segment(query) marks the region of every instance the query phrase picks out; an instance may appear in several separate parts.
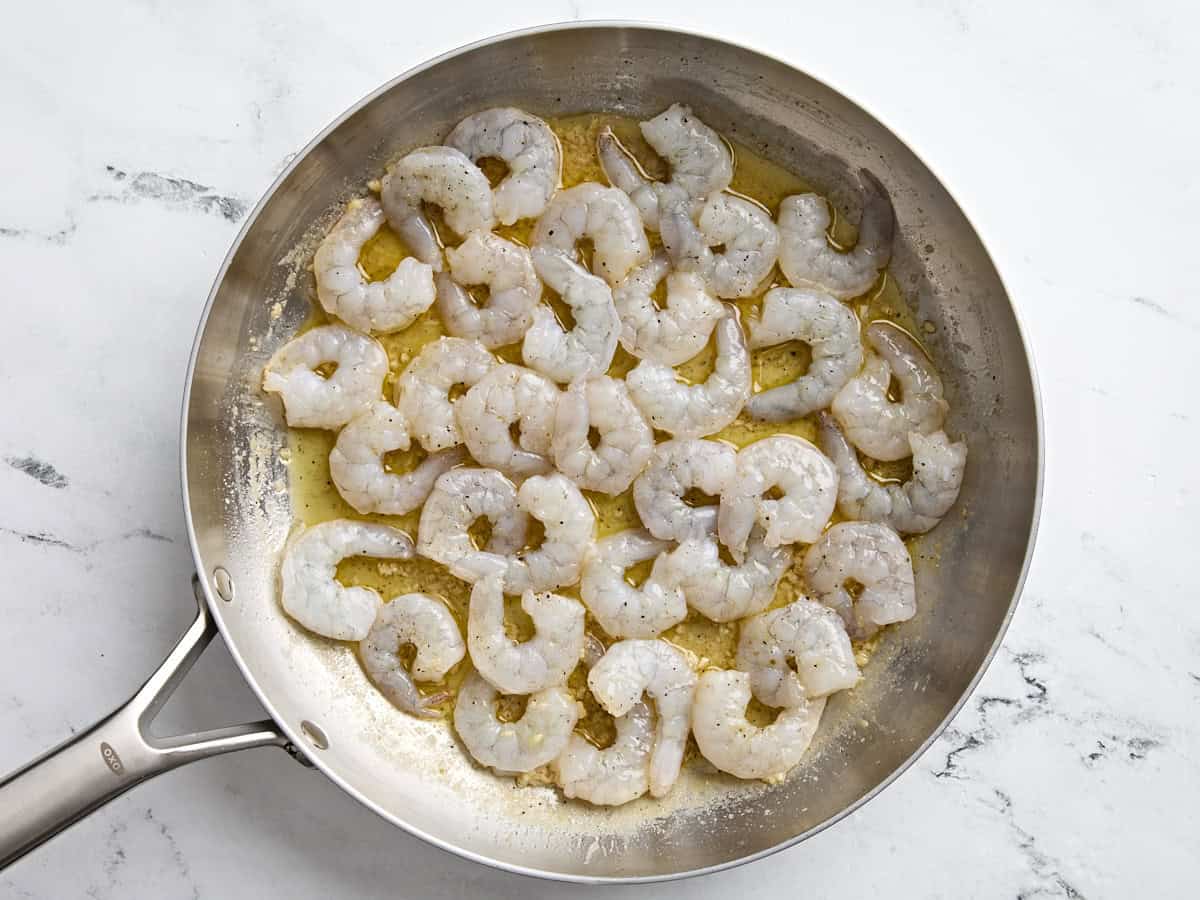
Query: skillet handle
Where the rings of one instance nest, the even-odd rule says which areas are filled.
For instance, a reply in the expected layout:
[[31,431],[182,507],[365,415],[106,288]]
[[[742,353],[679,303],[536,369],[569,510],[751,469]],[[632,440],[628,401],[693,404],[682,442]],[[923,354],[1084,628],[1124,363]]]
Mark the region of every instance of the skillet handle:
[[148,779],[184,764],[233,751],[262,746],[290,747],[288,740],[271,720],[164,738],[151,736],[150,725],[217,631],[206,605],[197,577],[193,576],[193,589],[198,605],[198,616],[158,669],[129,701],[99,722],[0,781],[0,871],[117,796]]

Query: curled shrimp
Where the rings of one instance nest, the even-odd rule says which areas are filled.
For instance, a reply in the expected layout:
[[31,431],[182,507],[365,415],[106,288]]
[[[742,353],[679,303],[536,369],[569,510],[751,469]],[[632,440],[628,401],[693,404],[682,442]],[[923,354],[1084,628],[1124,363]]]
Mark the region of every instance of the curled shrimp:
[[[489,232],[473,232],[457,247],[447,248],[446,255],[451,274],[441,273],[436,278],[438,311],[448,331],[458,337],[475,339],[491,349],[519,341],[533,321],[533,311],[539,303],[542,287],[528,249]],[[478,306],[464,286],[487,285],[489,292],[486,302]]]
[[[719,537],[738,561],[742,560],[751,529],[758,523],[765,530],[764,542],[769,548],[798,542],[811,543],[818,538],[833,513],[837,498],[838,475],[833,463],[808,441],[791,435],[774,435],[745,446],[737,453],[735,474],[721,495],[718,528]],[[773,488],[783,492],[779,499],[770,499],[767,495]]]
[[[517,489],[509,479],[496,470],[475,468],[455,468],[438,478],[422,509],[419,522],[417,550],[423,556],[440,563],[455,571],[483,552],[504,556],[517,552],[525,543],[528,525],[528,515],[518,507]],[[491,533],[487,544],[482,550],[476,547],[469,533],[470,528],[479,518],[486,518],[491,525]]]
[[[559,391],[551,381],[538,373],[517,365],[505,364],[488,371],[454,406],[459,431],[470,453],[480,463],[518,477],[550,471],[552,467],[549,458]],[[515,441],[509,428],[518,425],[519,435]]]
[[[638,529],[628,529],[598,541],[585,559],[580,586],[580,594],[584,603],[605,632],[615,637],[652,638],[685,619],[687,610],[684,592],[680,586],[681,574],[671,570],[667,564],[667,551],[671,550],[670,542],[655,539],[648,532]],[[626,578],[626,569],[650,559],[656,559],[650,574],[640,586],[633,586]]]
[[817,287],[843,300],[861,295],[867,291],[890,260],[895,227],[894,209],[885,188],[870,172],[861,169],[860,176],[864,186],[862,213],[857,244],[851,252],[840,252],[829,243],[828,232],[831,218],[827,202],[818,195],[810,193],[785,198],[780,205],[778,221],[780,235],[779,264],[785,275],[794,286],[809,285]]
[[[862,373],[850,380],[834,398],[831,409],[850,441],[862,451],[875,459],[890,461],[904,458],[912,452],[908,438],[909,433],[929,434],[941,429],[948,408],[941,380],[936,370],[919,345],[907,333],[888,323],[875,321],[866,330],[867,340],[879,355],[869,354]],[[893,374],[901,387],[901,399],[894,403],[887,394]]]
[[441,243],[435,230],[421,207],[426,202],[440,206],[447,225],[457,234],[464,237],[477,230],[489,231],[495,223],[491,187],[486,176],[465,154],[451,147],[418,147],[389,168],[382,182],[381,202],[390,224],[419,260],[430,265],[435,272],[442,269]]
[[[758,615],[742,623],[735,667],[750,674],[753,695],[766,706],[787,708],[803,704],[806,699],[826,696],[837,691],[854,688],[860,677],[852,646],[841,617],[831,609],[803,596],[787,606]],[[794,672],[788,665],[789,658],[795,665]]]
[[707,276],[714,293],[721,298],[732,299],[753,296],[770,273],[778,257],[780,241],[779,232],[769,215],[760,205],[727,193],[717,193],[710,197],[700,212],[697,225],[707,247],[722,247],[721,251],[713,253]]
[[412,470],[402,475],[388,471],[384,464],[384,456],[393,450],[407,451],[411,444],[404,418],[394,406],[383,401],[376,401],[341,430],[329,458],[330,476],[339,494],[359,513],[379,513],[389,515],[402,515],[419,507],[426,500],[439,476],[466,461],[466,453],[459,447],[430,454]]
[[[383,695],[401,710],[422,717],[436,716],[434,707],[448,699],[450,695],[444,692],[424,697],[415,686],[414,681],[434,682],[443,678],[466,655],[466,646],[453,616],[441,601],[423,593],[411,593],[395,597],[380,609],[370,630],[358,647],[364,670]],[[417,650],[409,672],[401,661],[397,651],[403,644],[413,644]]]
[[719,547],[715,536],[695,536],[681,542],[667,557],[664,566],[668,577],[678,578],[688,605],[714,622],[730,622],[761,611],[771,604],[782,576],[792,564],[793,554],[789,547],[768,547],[764,542],[761,529],[755,529],[750,536],[742,563],[728,564],[721,559]]
[[740,778],[771,780],[780,779],[799,762],[816,732],[826,699],[803,700],[798,705],[783,709],[772,724],[759,728],[746,719],[746,707],[751,698],[751,676],[745,672],[730,670],[710,670],[701,675],[695,694],[692,729],[701,753],[714,767]]
[[812,358],[807,372],[793,381],[753,395],[746,406],[747,414],[756,419],[774,422],[797,419],[830,405],[836,395],[861,368],[863,360],[859,321],[851,309],[831,296],[819,291],[776,287],[765,294],[760,318],[748,320],[749,344],[753,350],[793,341],[802,341],[811,347]]
[[368,282],[356,264],[362,247],[383,225],[385,218],[382,206],[373,197],[351,200],[344,213],[319,246],[315,254],[313,265],[319,302],[327,312],[360,331],[390,332],[405,328],[433,304],[435,293],[431,266],[413,257],[405,257],[390,275],[381,281]]
[[[613,290],[613,298],[621,323],[620,343],[632,355],[668,366],[678,365],[697,355],[706,345],[714,327],[725,313],[725,307],[708,292],[704,278],[693,272],[668,272],[670,265],[666,253],[654,254],[649,262],[635,270]],[[667,280],[666,306],[660,310],[654,302],[652,293],[665,276]]]
[[546,122],[520,109],[509,107],[499,107],[485,110],[466,117],[452,131],[444,143],[459,150],[476,163],[486,157],[501,159],[508,165],[508,173],[492,191],[494,213],[501,224],[511,225],[520,219],[540,215],[559,184],[561,165],[561,154],[557,138]]
[[628,639],[614,643],[588,674],[589,689],[603,708],[614,716],[626,715],[645,695],[654,701],[657,716],[654,743],[650,759],[649,788],[652,797],[662,797],[668,792],[678,777],[686,742],[691,726],[692,706],[697,677],[683,653],[665,641]]
[[449,396],[458,384],[470,389],[499,364],[481,342],[454,337],[445,337],[425,346],[400,375],[395,384],[395,401],[411,432],[427,451],[433,452],[457,446],[463,442],[454,411],[455,403]]
[[672,368],[650,360],[642,360],[628,375],[626,380],[631,396],[653,427],[683,438],[696,438],[716,433],[734,421],[752,394],[750,356],[741,327],[735,314],[728,312],[715,327],[717,356],[714,370],[703,383],[694,385],[681,384]]
[[596,805],[615,806],[630,802],[645,794],[649,787],[650,760],[655,738],[655,721],[653,712],[647,703],[639,701],[625,714],[614,719],[616,737],[613,744],[600,750],[579,734],[571,735],[563,752],[553,763],[557,782],[567,798],[581,799]]
[[682,541],[690,537],[716,532],[718,509],[716,505],[694,507],[685,502],[685,495],[692,487],[713,496],[719,496],[736,472],[736,454],[732,447],[723,443],[694,439],[675,439],[656,445],[649,465],[634,482],[633,493],[636,509],[646,528],[658,539]]
[[529,772],[556,759],[567,745],[579,716],[579,706],[565,688],[557,685],[535,692],[528,698],[524,715],[516,722],[500,722],[495,707],[498,696],[496,689],[477,673],[472,673],[459,689],[453,716],[455,729],[473,758],[502,775]]
[[532,312],[532,324],[523,336],[522,357],[526,365],[561,383],[606,372],[611,363],[618,341],[621,325],[613,300],[612,291],[603,279],[593,275],[563,252],[540,246],[532,250],[534,266],[545,283],[558,293],[571,310],[575,323],[569,331],[564,329],[549,306],[537,305]]
[[[273,355],[264,370],[263,390],[281,395],[288,424],[294,427],[337,429],[348,422],[379,397],[388,368],[387,353],[378,341],[340,325],[328,325],[314,328],[290,340]],[[336,370],[326,378],[317,371],[318,366],[336,364]]]
[[621,190],[588,181],[557,193],[551,200],[538,222],[533,235],[533,245],[563,251],[573,259],[577,258],[576,244],[583,238],[591,238],[594,249],[591,269],[611,286],[619,283],[636,266],[646,261],[650,256],[649,246],[638,210]]
[[480,675],[501,692],[509,694],[528,694],[565,683],[583,655],[585,610],[579,601],[549,592],[523,591],[520,605],[533,621],[536,633],[528,641],[516,642],[506,635],[504,617],[504,569],[497,566],[475,583],[471,593],[468,619],[467,642],[473,664]]
[[951,442],[942,430],[925,436],[913,431],[908,436],[912,453],[913,477],[902,485],[883,485],[873,480],[862,467],[857,454],[840,430],[832,416],[822,413],[819,417],[818,435],[821,447],[838,469],[838,507],[847,518],[886,524],[901,533],[924,533],[934,528],[956,501],[961,486],[967,453],[966,443]]
[[354,556],[366,556],[387,559],[410,559],[413,554],[413,542],[403,531],[387,526],[342,519],[338,519],[301,529],[292,536],[284,551],[281,569],[281,603],[288,615],[312,632],[338,640],[360,641],[367,636],[383,601],[377,592],[365,587],[345,587],[336,580],[336,567],[343,559]]
[[[624,382],[604,376],[573,384],[558,397],[551,451],[556,467],[584,489],[615,495],[624,492],[645,467],[653,453],[654,439],[652,431],[629,396]],[[599,443],[593,448],[589,436],[593,429],[599,434]]]
[[[894,530],[880,523],[844,522],[831,527],[820,540],[809,547],[802,562],[806,581],[818,600],[835,610],[842,618],[851,636],[857,639],[870,637],[882,626],[912,618],[916,611],[914,575],[910,556],[904,544]],[[862,588],[856,600],[846,587],[851,579]]]

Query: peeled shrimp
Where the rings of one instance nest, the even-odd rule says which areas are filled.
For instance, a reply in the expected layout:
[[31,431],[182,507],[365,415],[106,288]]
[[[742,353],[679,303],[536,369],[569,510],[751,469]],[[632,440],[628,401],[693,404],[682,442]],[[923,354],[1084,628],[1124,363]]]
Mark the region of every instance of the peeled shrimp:
[[[879,355],[869,355],[862,373],[850,380],[834,398],[831,409],[850,441],[867,455],[879,460],[896,460],[908,456],[911,451],[908,436],[911,432],[930,434],[941,429],[948,408],[941,380],[931,362],[916,342],[902,330],[884,322],[875,322],[866,329],[867,340]],[[887,396],[893,374],[901,387],[901,399],[895,403]]]
[[[841,618],[831,609],[804,596],[786,606],[758,615],[742,623],[736,658],[737,668],[750,674],[753,694],[762,703],[771,707],[793,707],[803,704],[806,699],[820,697],[856,686],[860,676],[852,646]],[[795,672],[788,665],[789,659],[795,662]]]
[[740,324],[733,313],[728,313],[716,326],[716,343],[717,355],[714,370],[702,384],[693,385],[680,383],[673,368],[645,359],[629,373],[626,380],[631,396],[653,427],[683,438],[696,438],[715,433],[735,421],[751,394],[751,375],[750,356]]
[[385,218],[382,206],[373,197],[351,200],[345,212],[318,247],[313,264],[319,300],[325,311],[362,332],[389,332],[405,328],[433,304],[435,295],[431,265],[412,257],[405,257],[390,275],[381,281],[368,282],[356,264],[363,246],[383,225]]
[[657,715],[654,744],[650,760],[649,789],[653,797],[665,796],[677,779],[687,738],[691,727],[692,703],[697,677],[683,653],[668,643],[657,640],[623,640],[612,645],[598,663],[593,666],[588,675],[588,687],[604,709],[614,716],[624,716],[640,701],[644,692],[654,701]]
[[593,245],[592,271],[612,286],[624,279],[634,267],[646,261],[651,253],[638,210],[622,191],[591,182],[587,182],[557,193],[551,200],[538,222],[533,235],[533,246],[562,250],[576,260],[576,243],[583,238],[591,238]]
[[533,693],[528,699],[524,715],[516,722],[501,722],[497,717],[495,705],[498,694],[495,688],[476,673],[471,673],[459,690],[454,710],[454,727],[468,751],[480,764],[493,769],[500,774],[513,774],[531,771],[552,761],[559,756],[567,745],[579,716],[579,706],[565,687],[555,686]]
[[338,519],[301,529],[287,542],[281,567],[281,604],[290,616],[310,631],[337,640],[359,641],[366,637],[383,602],[378,593],[366,587],[345,587],[336,580],[336,567],[343,559],[354,556],[365,556],[386,559],[410,559],[413,554],[413,542],[404,532],[388,526]]
[[553,762],[557,781],[567,798],[578,798],[596,805],[616,806],[629,802],[645,794],[649,786],[650,757],[654,744],[655,721],[653,712],[647,703],[639,701],[623,716],[615,718],[616,738],[610,746],[601,751],[579,734],[572,734],[563,753]]
[[[505,364],[493,369],[480,379],[454,406],[459,431],[471,455],[480,463],[518,477],[549,471],[552,467],[549,458],[553,434],[558,390],[549,379],[519,365]],[[513,424],[519,427],[518,440],[514,441],[510,428]]]
[[750,674],[732,670],[710,670],[701,675],[695,694],[692,729],[701,753],[716,767],[739,778],[773,780],[781,778],[799,762],[816,732],[826,699],[806,700],[782,711],[771,725],[760,728],[747,721],[745,711],[751,697]]
[[[632,355],[668,366],[678,365],[694,357],[705,347],[716,324],[725,313],[723,305],[708,292],[704,279],[698,274],[691,272],[668,272],[670,264],[666,253],[657,253],[644,265],[635,270],[613,290],[613,297],[621,322],[621,344]],[[665,276],[667,280],[666,307],[659,309],[651,294]]]
[[607,371],[616,349],[621,326],[610,288],[603,279],[593,275],[563,252],[543,247],[535,247],[531,253],[538,274],[570,307],[575,323],[569,331],[563,329],[549,305],[537,305],[532,311],[532,324],[525,333],[521,354],[526,365],[561,383]]
[[492,191],[493,205],[496,217],[502,225],[511,225],[520,219],[540,215],[559,184],[561,165],[561,155],[557,138],[544,121],[519,109],[499,106],[476,113],[465,118],[452,130],[444,143],[459,150],[476,163],[486,157],[501,159],[508,165],[508,173]]
[[449,397],[456,384],[471,388],[499,364],[481,342],[453,337],[443,337],[423,348],[417,357],[411,361],[395,382],[395,404],[404,417],[411,432],[427,451],[433,452],[453,447],[463,442],[454,412],[455,402]]
[[657,445],[648,466],[634,482],[633,493],[636,509],[646,528],[658,539],[680,541],[716,531],[718,511],[717,505],[694,507],[685,502],[684,496],[692,487],[714,496],[720,495],[736,472],[736,454],[732,447],[723,443],[693,439],[675,439]]
[[710,284],[717,297],[731,299],[752,296],[773,268],[779,253],[780,238],[778,230],[767,212],[760,205],[727,193],[717,193],[710,197],[700,213],[697,225],[708,247],[723,245],[724,249],[712,255],[711,269],[706,273]]
[[[671,549],[670,542],[654,539],[647,531],[630,529],[610,536],[596,543],[584,562],[579,595],[604,631],[615,637],[652,638],[686,618],[687,608],[684,593],[679,584],[682,574],[669,570],[666,553]],[[626,570],[635,565],[657,557],[651,573],[639,587],[626,580]]]
[[942,430],[925,436],[913,431],[908,437],[912,451],[913,477],[902,485],[882,485],[870,478],[861,465],[856,453],[838,427],[831,415],[820,414],[818,435],[821,447],[838,469],[838,508],[850,519],[885,523],[900,533],[923,533],[931,530],[954,504],[961,486],[967,453],[966,443],[951,442]]
[[[457,247],[446,248],[451,274],[441,273],[437,276],[437,309],[447,330],[454,335],[478,340],[490,349],[519,341],[533,320],[533,311],[540,301],[542,287],[527,248],[488,232],[473,232]],[[487,285],[490,291],[486,302],[478,306],[464,286]]]
[[831,296],[820,291],[776,287],[765,294],[760,318],[748,320],[749,344],[753,350],[793,341],[802,341],[811,347],[812,358],[807,372],[790,383],[769,389],[751,397],[745,409],[755,419],[776,422],[800,418],[830,405],[836,395],[861,368],[863,360],[859,321],[851,309]]
[[826,201],[818,195],[809,193],[785,198],[780,205],[778,221],[780,235],[779,264],[785,275],[794,286],[813,285],[843,300],[861,295],[869,289],[890,260],[895,227],[894,210],[885,188],[871,173],[863,169],[860,174],[864,186],[863,207],[857,244],[851,252],[842,252],[832,246],[828,237],[830,214]]
[[715,536],[698,536],[687,539],[669,554],[664,565],[666,577],[679,578],[688,605],[712,621],[729,622],[761,611],[771,603],[780,580],[792,563],[793,555],[789,547],[766,547],[760,528],[750,534],[743,562],[732,565],[722,561]]
[[441,207],[446,224],[457,234],[464,237],[477,230],[490,230],[495,222],[491,189],[486,175],[462,152],[451,147],[418,147],[392,166],[382,180],[381,201],[390,224],[411,250],[414,256],[437,271],[442,269],[441,245],[437,233],[422,209],[422,202],[428,202]]
[[472,661],[480,675],[500,691],[509,694],[528,694],[563,684],[583,656],[585,610],[579,601],[549,592],[537,593],[527,589],[521,596],[521,607],[532,620],[536,630],[533,637],[523,642],[515,642],[505,632],[504,569],[497,567],[474,584],[470,599],[467,640]]
[[[624,382],[604,376],[572,384],[557,400],[554,431],[551,449],[555,466],[583,489],[615,495],[624,492],[645,467],[653,453],[654,439],[652,431],[629,396]],[[589,437],[592,428],[599,434],[599,442],[593,449]]]
[[[817,599],[837,612],[843,619],[851,636],[857,639],[870,637],[880,626],[912,618],[916,611],[914,575],[909,553],[895,531],[885,525],[865,522],[845,522],[832,526],[820,540],[808,548],[803,561],[805,580]],[[856,600],[847,589],[846,582],[851,578],[863,588]]]
[[[764,542],[769,548],[798,542],[811,543],[819,537],[833,512],[837,498],[838,475],[833,463],[808,441],[791,435],[774,435],[759,440],[737,451],[736,472],[721,495],[718,529],[720,538],[737,560],[741,560],[752,528],[758,523],[765,531]],[[780,499],[770,499],[765,495],[772,489],[783,491]]]
[[402,515],[419,507],[426,499],[440,475],[465,461],[466,455],[462,448],[454,448],[429,455],[412,470],[404,474],[390,473],[384,466],[384,455],[394,450],[407,451],[411,443],[403,415],[392,405],[383,401],[376,401],[341,430],[329,458],[330,476],[340,495],[358,512]]
[[[359,648],[363,668],[376,686],[387,699],[403,711],[422,717],[432,717],[437,714],[433,708],[451,696],[444,692],[428,696],[423,696],[414,684],[415,680],[428,682],[441,680],[466,655],[466,646],[453,616],[441,601],[423,593],[411,593],[399,596],[384,604]],[[410,671],[404,667],[398,655],[399,647],[410,642],[417,650]]]
[[610,131],[602,132],[598,142],[598,153],[602,167],[611,183],[630,195],[646,223],[651,228],[658,228],[659,198],[664,187],[671,186],[679,189],[694,201],[702,201],[711,194],[724,190],[730,183],[733,173],[733,161],[730,151],[718,133],[699,120],[686,105],[674,104],[662,113],[639,126],[646,141],[668,164],[672,176],[666,185],[647,179],[633,159],[626,155]]
[[[388,368],[387,353],[378,341],[340,325],[328,325],[314,328],[290,340],[273,355],[264,370],[263,390],[281,395],[288,424],[294,427],[337,429],[348,422],[379,397]],[[335,364],[337,368],[327,378],[315,370],[324,364]]]
[[[456,468],[438,478],[421,511],[418,532],[417,550],[421,555],[447,566],[454,572],[467,561],[483,553],[506,555],[517,552],[525,543],[529,516],[518,507],[517,490],[511,481],[499,472],[491,469]],[[479,518],[487,518],[491,525],[491,535],[485,548],[476,548],[468,530]]]

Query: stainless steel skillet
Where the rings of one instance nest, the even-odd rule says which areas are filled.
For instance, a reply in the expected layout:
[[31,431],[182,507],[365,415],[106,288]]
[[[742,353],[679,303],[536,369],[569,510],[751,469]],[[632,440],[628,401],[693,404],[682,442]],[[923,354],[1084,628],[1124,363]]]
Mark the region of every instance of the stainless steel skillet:
[[[546,27],[490,39],[439,58],[393,81],[351,109],[298,155],[251,215],[218,276],[203,317],[190,364],[181,435],[184,497],[197,573],[198,618],[161,668],[125,708],[0,783],[0,869],[122,791],[178,764],[247,747],[277,745],[314,765],[365,805],[402,828],[461,856],[517,872],[578,881],[666,879],[721,869],[779,850],[842,818],[891,781],[928,746],[962,704],[999,644],[1021,588],[1036,528],[1041,482],[1041,434],[1036,386],[1029,354],[1005,289],[979,238],[951,196],[916,156],[876,119],[830,88],[779,61],[721,41],[660,27],[597,23]],[[258,391],[262,364],[308,315],[308,255],[337,208],[400,151],[439,140],[462,116],[484,107],[511,103],[544,115],[606,109],[645,118],[677,100],[691,104],[705,121],[816,182],[848,215],[856,216],[853,171],[866,166],[884,182],[897,209],[898,233],[891,271],[909,300],[946,382],[952,411],[947,429],[971,446],[966,479],[957,510],[922,542],[916,560],[920,613],[889,633],[867,667],[862,687],[831,702],[807,761],[782,784],[767,786],[689,772],[666,802],[642,801],[611,811],[565,802],[550,788],[517,789],[473,767],[443,725],[419,722],[392,709],[364,680],[350,648],[309,638],[285,620],[276,600],[276,559],[292,521],[284,450],[287,440],[277,408]],[[147,725],[217,629],[273,720],[168,740],[150,738]]]

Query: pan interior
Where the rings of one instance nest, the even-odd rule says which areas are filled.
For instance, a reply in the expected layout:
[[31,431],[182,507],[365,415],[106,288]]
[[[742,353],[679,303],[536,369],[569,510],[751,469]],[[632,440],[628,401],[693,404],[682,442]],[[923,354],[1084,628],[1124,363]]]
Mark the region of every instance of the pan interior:
[[[387,818],[451,850],[513,869],[570,878],[662,877],[731,863],[775,848],[835,819],[892,777],[933,734],[963,697],[1003,629],[1021,578],[1036,511],[1039,449],[1035,391],[1026,352],[1004,287],[977,236],[951,197],[919,160],[878,122],[839,94],[784,64],[711,39],[652,28],[592,25],[514,35],[446,57],[384,88],[322,136],[277,184],[230,255],[197,344],[185,425],[185,487],[202,575],[224,566],[236,585],[235,602],[213,604],[232,652],[270,710],[329,776]],[[958,505],[914,554],[920,611],[915,619],[889,631],[865,670],[862,686],[831,701],[811,751],[785,782],[771,786],[690,770],[664,802],[645,799],[611,811],[564,800],[550,787],[517,788],[474,767],[444,724],[418,721],[395,710],[365,681],[351,648],[308,636],[286,619],[276,600],[277,559],[291,525],[285,429],[276,403],[259,392],[262,366],[311,312],[311,253],[344,202],[407,148],[439,141],[462,116],[489,106],[516,105],[547,117],[600,110],[645,118],[678,101],[690,104],[703,120],[812,182],[847,214],[857,216],[854,171],[866,166],[886,184],[896,208],[898,229],[892,268],[944,379],[951,411],[946,431],[967,441],[971,455]],[[312,745],[313,725],[329,746]]]

